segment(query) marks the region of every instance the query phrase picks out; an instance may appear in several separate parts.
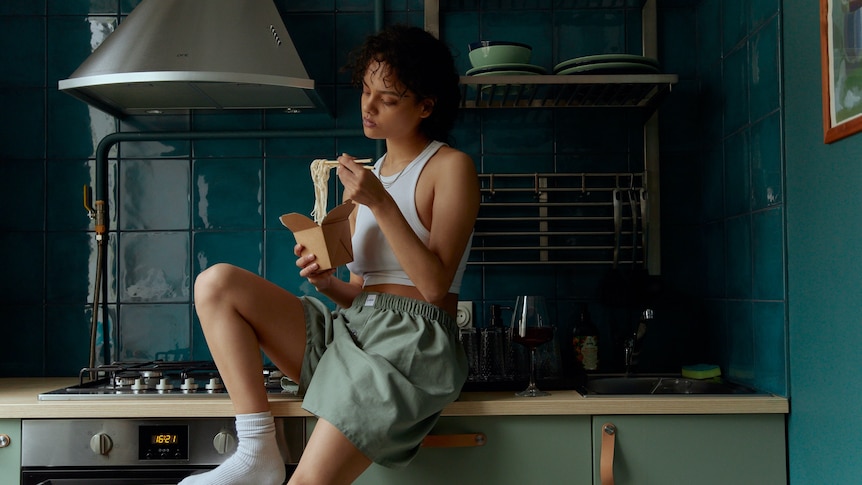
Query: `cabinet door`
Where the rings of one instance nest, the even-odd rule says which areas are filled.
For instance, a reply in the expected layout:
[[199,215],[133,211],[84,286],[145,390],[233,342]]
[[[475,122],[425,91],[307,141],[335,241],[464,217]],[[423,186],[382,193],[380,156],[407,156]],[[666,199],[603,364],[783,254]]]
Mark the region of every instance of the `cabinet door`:
[[684,485],[688,484],[699,485],[786,485],[785,415],[770,414],[766,415],[654,415],[594,416],[592,433],[594,446],[593,464],[595,472],[592,483],[600,485],[601,455],[603,427],[605,423],[613,423],[616,429],[613,465],[614,485]]
[[8,436],[10,441],[7,446],[0,448],[0,483],[7,485],[16,485],[20,483],[21,437],[21,421],[17,419],[0,419],[0,434]]
[[388,469],[374,464],[354,483],[360,485],[433,485],[487,484],[502,485],[549,484],[586,485],[591,482],[590,416],[498,416],[494,417],[442,417],[432,434],[484,433],[487,438],[485,446],[454,448],[422,448],[411,464],[406,469]]

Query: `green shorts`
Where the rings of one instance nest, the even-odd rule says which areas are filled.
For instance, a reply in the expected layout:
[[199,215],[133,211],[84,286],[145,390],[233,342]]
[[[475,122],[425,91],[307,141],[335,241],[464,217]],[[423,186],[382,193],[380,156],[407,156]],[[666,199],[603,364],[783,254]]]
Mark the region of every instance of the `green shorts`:
[[374,462],[387,467],[404,467],[414,458],[423,439],[435,424],[443,408],[457,398],[467,376],[467,364],[454,319],[439,307],[418,300],[379,293],[361,293],[349,308],[332,311],[314,297],[302,297],[306,320],[307,342],[298,391],[304,398],[302,408],[333,424],[364,454]]

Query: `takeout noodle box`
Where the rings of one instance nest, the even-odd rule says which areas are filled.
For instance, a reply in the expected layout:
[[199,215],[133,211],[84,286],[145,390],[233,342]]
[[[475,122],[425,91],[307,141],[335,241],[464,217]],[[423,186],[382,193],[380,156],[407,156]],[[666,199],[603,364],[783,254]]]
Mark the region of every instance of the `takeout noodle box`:
[[300,255],[315,254],[321,270],[331,269],[348,263],[353,260],[353,255],[349,217],[355,206],[352,202],[345,202],[331,210],[319,225],[309,218],[301,214],[291,213],[280,216],[281,223],[292,231],[297,243],[305,247]]

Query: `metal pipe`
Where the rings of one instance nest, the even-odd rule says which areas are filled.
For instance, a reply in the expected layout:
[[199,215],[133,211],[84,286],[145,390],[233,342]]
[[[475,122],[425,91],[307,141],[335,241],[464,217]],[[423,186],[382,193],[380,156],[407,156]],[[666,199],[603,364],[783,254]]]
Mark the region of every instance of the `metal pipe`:
[[[384,26],[384,0],[374,0],[374,31],[379,32],[383,30]],[[375,145],[376,154],[375,161],[381,157],[385,151],[385,140],[376,140]]]
[[[482,201],[482,207],[494,207],[498,208],[503,207],[516,207],[520,208],[531,207],[574,207],[597,208],[609,207],[613,204],[609,202],[549,202],[545,203],[531,202],[488,202]],[[483,194],[488,192],[483,191]]]
[[382,30],[384,25],[384,0],[374,0],[374,27],[376,33]]
[[[477,237],[516,237],[539,236],[552,236],[556,237],[569,236],[607,236],[613,233],[602,231],[579,232],[577,231],[555,231],[551,232],[545,231],[525,231],[521,232],[507,231],[477,231],[473,234]],[[633,235],[634,233],[627,231],[619,233],[622,235]],[[635,246],[622,245],[619,247],[631,249]],[[573,246],[568,249],[579,249]]]
[[[99,300],[103,285],[102,280],[104,261],[107,251],[103,250],[104,243],[104,239],[97,236],[98,240],[97,249],[97,259],[93,298],[93,309],[91,319],[89,355],[89,360],[88,365],[91,370],[96,367],[96,344],[98,331],[97,330],[99,310]],[[95,372],[90,372],[90,379],[92,380],[96,378]],[[109,358],[109,354],[103,357]],[[107,312],[103,313],[107,317]]]
[[436,37],[439,38],[440,34],[439,5],[439,0],[426,0],[424,3],[424,26],[425,30],[431,33]]
[[[597,216],[514,216],[510,217],[478,217],[476,221],[479,222],[537,222],[560,221],[564,222],[583,221],[606,221],[613,220],[613,217]],[[547,231],[542,232],[547,233]]]
[[[486,252],[495,251],[524,251],[528,250],[533,251],[546,250],[563,251],[567,251],[571,252],[576,251],[600,251],[611,250],[614,248],[607,246],[540,246],[535,245],[531,246],[473,246],[472,251],[481,251]],[[622,247],[625,249],[632,249],[630,248]]]
[[556,266],[563,265],[578,265],[589,266],[608,265],[612,264],[612,261],[602,260],[584,261],[501,261],[491,261],[478,260],[474,261],[467,261],[468,266],[480,265],[478,266],[521,266],[552,265]]
[[[644,124],[643,133],[645,175],[643,186],[649,191],[648,208],[649,220],[645,221],[645,226],[650,228],[645,247],[648,252],[645,257],[647,261],[647,270],[650,275],[661,275],[660,226],[661,222],[660,207],[660,193],[659,128],[658,113],[654,111],[648,121]],[[647,0],[642,10],[642,30],[643,56],[658,59],[657,8],[657,0]]]
[[108,191],[107,178],[108,155],[111,148],[120,142],[139,141],[201,140],[214,139],[257,139],[280,138],[313,138],[362,136],[363,132],[359,130],[349,129],[327,129],[325,130],[261,130],[239,131],[208,131],[186,132],[120,132],[107,135],[99,143],[96,150],[96,200],[106,200],[106,195]]

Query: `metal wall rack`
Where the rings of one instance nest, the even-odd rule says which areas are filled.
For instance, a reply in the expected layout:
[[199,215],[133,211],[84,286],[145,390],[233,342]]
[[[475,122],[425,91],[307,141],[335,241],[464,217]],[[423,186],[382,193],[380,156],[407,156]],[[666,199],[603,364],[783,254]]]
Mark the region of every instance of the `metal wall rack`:
[[461,76],[462,108],[563,108],[582,107],[605,108],[640,108],[653,112],[678,80],[678,76],[674,74],[647,74],[633,75],[620,74],[616,75],[533,75]]
[[[641,223],[646,193],[643,189],[644,173],[499,173],[480,175],[482,200],[474,234],[473,247],[469,264],[476,265],[569,264],[611,265],[616,250],[620,264],[643,264],[644,252],[643,244],[648,225]],[[615,218],[614,197],[619,197],[619,218]],[[615,219],[619,221],[620,229],[616,238]]]
[[[643,245],[649,274],[660,275],[660,200],[658,106],[679,80],[676,74],[593,74],[589,75],[476,76],[461,76],[462,108],[624,108],[641,110],[645,113],[643,154],[644,170],[639,179],[641,187],[649,190],[649,199],[643,203],[648,206],[648,231]],[[560,8],[615,8],[638,5],[641,9],[642,39],[642,55],[658,60],[657,0],[563,0]],[[440,28],[440,0],[424,0],[425,29],[439,36]],[[564,243],[574,246],[566,249],[583,252],[581,257],[561,259],[573,262],[590,263],[586,256],[591,246],[573,236]],[[523,262],[528,264],[552,262],[560,263],[548,258],[554,244],[549,243],[547,247],[534,255],[537,259]],[[485,254],[495,250],[487,242],[479,244]],[[608,258],[598,257],[593,263],[608,263]],[[487,201],[481,210],[486,212],[491,207]],[[619,174],[602,174],[612,176]]]

